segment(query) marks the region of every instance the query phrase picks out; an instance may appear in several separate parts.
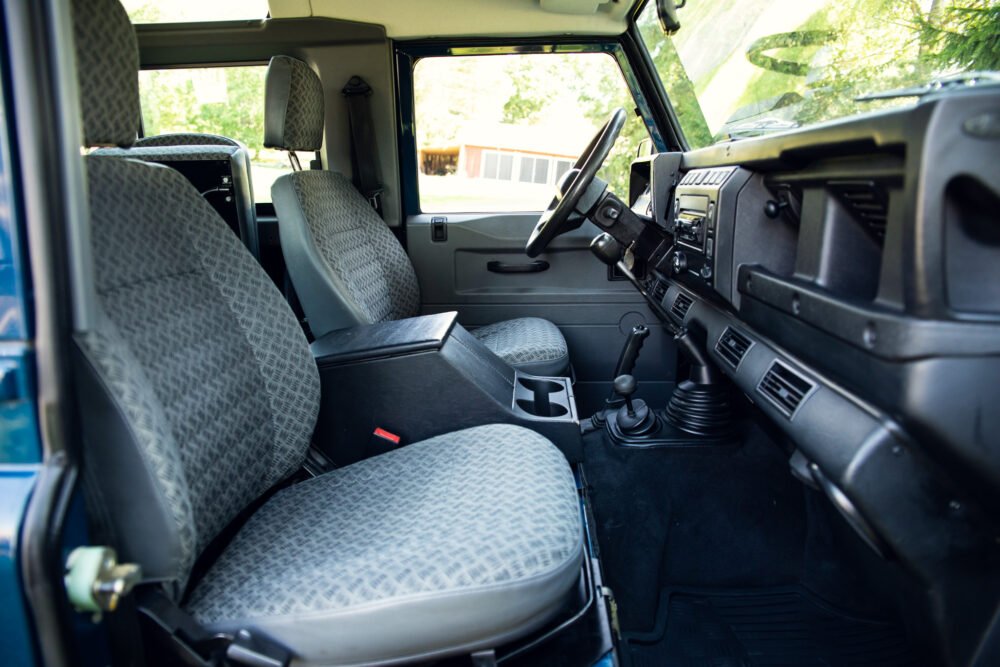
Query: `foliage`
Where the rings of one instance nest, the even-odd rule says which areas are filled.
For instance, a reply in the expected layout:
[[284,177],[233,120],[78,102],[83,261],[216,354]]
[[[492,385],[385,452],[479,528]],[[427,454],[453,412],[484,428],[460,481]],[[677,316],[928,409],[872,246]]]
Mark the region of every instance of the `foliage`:
[[[833,119],[868,110],[896,106],[913,100],[860,101],[856,98],[867,93],[915,85],[951,72],[975,69],[1000,70],[1000,7],[995,0],[933,0],[926,9],[916,0],[861,0],[852,3],[824,2],[802,25],[754,40],[747,49],[735,44],[728,59],[695,83],[699,91],[713,90],[734,82],[718,75],[720,70],[741,59],[756,65],[754,73],[741,86],[742,92],[730,108],[721,110],[729,128],[753,119],[776,118],[804,125]],[[747,5],[734,5],[725,11],[748,11]],[[689,125],[681,121],[690,135]]]
[[[260,66],[218,68],[196,72],[189,70],[153,70],[142,73],[143,81],[140,90],[145,135],[151,135],[175,132],[202,132],[219,134],[239,140],[247,146],[255,157],[263,147],[263,97],[265,68]],[[199,98],[196,82],[209,87],[221,86],[221,90],[211,90],[211,100],[202,102]]]
[[921,14],[918,6],[911,10],[914,16],[913,26],[919,33],[921,42],[925,49],[925,58],[941,66],[951,66],[967,70],[1000,70],[1000,4],[993,0],[968,0],[944,7],[936,7],[926,15]]
[[712,136],[698,100],[694,86],[687,73],[672,40],[664,37],[655,18],[655,12],[650,10],[654,3],[650,4],[640,18],[638,25],[643,40],[649,50],[655,68],[659,74],[668,98],[689,145],[694,148],[706,146],[711,142]]

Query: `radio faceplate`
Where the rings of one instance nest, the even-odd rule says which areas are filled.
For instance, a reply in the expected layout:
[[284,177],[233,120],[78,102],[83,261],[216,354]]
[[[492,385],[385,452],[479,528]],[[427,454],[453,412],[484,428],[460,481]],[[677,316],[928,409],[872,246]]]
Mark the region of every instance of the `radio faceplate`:
[[691,170],[682,178],[674,193],[674,216],[671,222],[671,230],[675,238],[675,246],[669,259],[671,270],[675,275],[692,274],[712,285],[714,275],[717,215],[720,192],[736,168],[724,168]]

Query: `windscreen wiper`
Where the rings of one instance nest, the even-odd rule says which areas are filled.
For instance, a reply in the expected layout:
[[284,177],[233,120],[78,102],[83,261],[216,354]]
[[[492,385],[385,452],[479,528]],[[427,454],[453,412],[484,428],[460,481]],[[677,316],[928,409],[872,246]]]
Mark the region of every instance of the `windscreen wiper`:
[[934,93],[967,88],[983,85],[995,85],[1000,84],[1000,72],[980,71],[954,75],[938,78],[917,86],[907,87],[866,94],[853,98],[857,101],[865,101],[911,97],[923,97]]

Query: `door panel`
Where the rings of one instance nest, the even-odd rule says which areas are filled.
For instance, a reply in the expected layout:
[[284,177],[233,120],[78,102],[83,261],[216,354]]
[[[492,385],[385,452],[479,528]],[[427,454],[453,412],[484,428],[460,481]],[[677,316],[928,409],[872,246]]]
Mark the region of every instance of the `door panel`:
[[[407,219],[407,244],[420,284],[424,313],[458,310],[460,322],[469,329],[514,317],[541,317],[554,321],[566,337],[577,381],[576,394],[582,416],[590,415],[610,391],[610,380],[627,332],[636,324],[645,323],[652,331],[644,346],[636,374],[641,384],[641,395],[656,406],[666,402],[675,379],[675,345],[635,289],[625,280],[609,280],[607,267],[592,256],[588,244],[600,231],[588,221],[580,228],[557,238],[546,252],[536,259],[548,262],[548,270],[535,273],[494,273],[486,267],[492,260],[514,265],[532,262],[524,253],[525,243],[537,219],[538,213],[482,214],[417,215]],[[433,241],[431,221],[446,218],[446,241]]]

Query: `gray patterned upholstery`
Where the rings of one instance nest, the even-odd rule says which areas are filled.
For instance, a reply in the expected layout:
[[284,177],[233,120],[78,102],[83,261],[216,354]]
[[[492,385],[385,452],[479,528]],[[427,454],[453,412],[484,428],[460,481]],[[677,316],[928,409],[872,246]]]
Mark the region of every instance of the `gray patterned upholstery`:
[[320,77],[305,63],[289,56],[272,56],[266,76],[265,130],[264,147],[296,151],[315,151],[321,148],[323,136],[324,116],[324,95]]
[[85,146],[114,145],[127,147],[135,141],[140,121],[140,108],[137,72],[139,64],[137,42],[126,12],[117,0],[72,0],[74,34]]
[[[348,179],[338,173],[326,171],[302,171],[283,176],[290,186],[294,204],[301,212],[310,235],[328,272],[345,288],[353,305],[357,308],[366,324],[411,317],[418,314],[420,301],[418,282],[413,268],[401,245],[386,225]],[[327,331],[322,315],[315,312],[324,306],[302,295],[303,304],[314,332],[318,335]],[[284,216],[289,207],[284,206],[287,197],[280,197],[274,201],[280,216]],[[294,282],[303,267],[300,262],[288,267]]]
[[559,329],[550,321],[540,318],[529,317],[502,321],[476,329],[470,332],[491,351],[512,366],[530,374],[554,376],[564,371],[568,365],[569,355],[565,339]]
[[[182,582],[194,556],[253,499],[301,465],[318,410],[319,378],[305,339],[282,297],[211,207],[179,173],[166,167],[96,155],[87,159],[97,291],[107,325],[80,340],[81,347],[103,375],[129,420],[145,426],[138,443],[166,498],[183,546],[178,571],[169,574]],[[122,375],[127,368],[136,375]]]
[[[221,630],[252,626],[305,652],[307,659],[340,663],[421,654],[429,636],[445,631],[460,641],[467,627],[480,625],[493,614],[505,615],[501,602],[507,587],[559,578],[565,583],[575,579],[582,551],[580,514],[573,477],[561,453],[540,435],[517,426],[490,425],[447,434],[335,471],[279,492],[248,521],[194,592],[186,608],[198,619]],[[419,617],[423,597],[430,595],[466,599],[462,618]],[[351,654],[360,642],[356,632],[369,633],[396,655]],[[547,615],[526,599],[515,613],[542,623]],[[360,618],[371,627],[359,630],[354,613]],[[516,621],[493,619],[499,628]]]
[[198,145],[202,146],[209,145],[242,146],[235,140],[224,136],[207,133],[168,133],[138,138],[135,143],[134,147],[156,147]]

